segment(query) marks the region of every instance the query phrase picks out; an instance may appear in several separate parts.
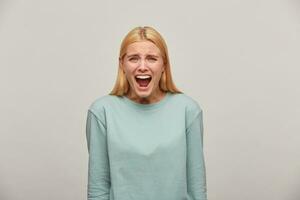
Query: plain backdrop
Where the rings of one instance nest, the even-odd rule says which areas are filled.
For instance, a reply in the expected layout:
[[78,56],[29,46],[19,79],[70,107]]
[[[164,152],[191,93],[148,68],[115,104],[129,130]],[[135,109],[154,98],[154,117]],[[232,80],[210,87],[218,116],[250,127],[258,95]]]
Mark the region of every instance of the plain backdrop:
[[0,116],[0,200],[86,200],[87,168],[88,155],[85,135],[86,111],[93,100],[111,91],[116,79],[120,44],[128,31],[137,26],[152,26],[162,34],[168,45],[173,78],[177,87],[196,100],[204,111],[204,148],[207,173],[208,200],[300,200],[300,88],[300,2],[295,0],[259,0],[239,1],[235,0],[191,1],[103,1],[53,0],[49,1],[33,0],[0,0],[0,89],[1,93]]

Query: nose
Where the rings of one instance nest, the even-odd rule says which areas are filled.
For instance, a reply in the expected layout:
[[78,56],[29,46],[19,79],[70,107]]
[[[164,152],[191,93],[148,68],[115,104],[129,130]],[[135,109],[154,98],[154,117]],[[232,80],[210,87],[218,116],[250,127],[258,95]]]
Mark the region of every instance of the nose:
[[143,71],[147,70],[147,63],[145,59],[141,59],[139,65],[138,66],[138,70],[142,70]]

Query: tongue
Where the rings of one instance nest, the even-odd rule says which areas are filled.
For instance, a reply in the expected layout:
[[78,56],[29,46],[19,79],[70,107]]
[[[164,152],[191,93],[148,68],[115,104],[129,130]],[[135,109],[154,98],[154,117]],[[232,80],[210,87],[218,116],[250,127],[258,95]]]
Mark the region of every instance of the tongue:
[[138,84],[142,87],[147,87],[148,83],[149,85],[150,79],[137,79]]

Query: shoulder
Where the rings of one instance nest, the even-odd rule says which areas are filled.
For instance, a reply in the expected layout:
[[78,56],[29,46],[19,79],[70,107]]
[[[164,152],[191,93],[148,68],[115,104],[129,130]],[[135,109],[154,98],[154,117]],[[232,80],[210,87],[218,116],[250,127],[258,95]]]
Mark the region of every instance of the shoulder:
[[186,127],[190,127],[190,126],[194,120],[195,119],[198,117],[202,118],[202,107],[199,102],[200,101],[195,99],[197,98],[191,97],[191,96],[184,93],[179,93],[174,96],[174,99],[176,99],[176,105],[180,105],[184,106],[185,117],[186,121]]
[[177,103],[184,106],[186,110],[187,114],[189,114],[193,115],[193,113],[197,113],[202,112],[202,108],[201,103],[200,105],[198,98],[196,101],[196,98],[192,97],[189,95],[185,93],[177,93],[174,98],[176,99]]
[[114,96],[114,95],[105,94],[107,95],[100,96],[93,100],[88,107],[88,112],[89,112],[95,115],[100,121],[104,122],[105,120],[105,113],[107,108],[111,103],[112,100],[117,97]]
[[88,109],[91,110],[100,110],[104,108],[104,107],[108,105],[113,97],[112,95],[107,95],[109,94],[98,97],[91,102]]

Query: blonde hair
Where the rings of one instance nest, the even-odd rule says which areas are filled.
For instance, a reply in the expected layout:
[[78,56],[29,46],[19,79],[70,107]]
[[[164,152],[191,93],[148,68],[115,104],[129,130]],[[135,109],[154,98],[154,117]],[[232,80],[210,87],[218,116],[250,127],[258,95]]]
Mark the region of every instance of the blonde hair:
[[166,92],[177,93],[184,93],[178,90],[173,82],[171,74],[169,58],[168,53],[167,46],[164,40],[158,31],[153,28],[149,26],[143,26],[145,27],[138,26],[128,32],[128,33],[122,41],[119,56],[119,67],[116,81],[113,90],[108,94],[112,95],[123,96],[128,92],[130,86],[124,72],[121,67],[121,62],[126,53],[127,47],[132,43],[142,41],[149,41],[155,44],[159,48],[164,62],[165,68],[164,72],[162,74],[161,78],[159,82],[159,86],[162,90]]

